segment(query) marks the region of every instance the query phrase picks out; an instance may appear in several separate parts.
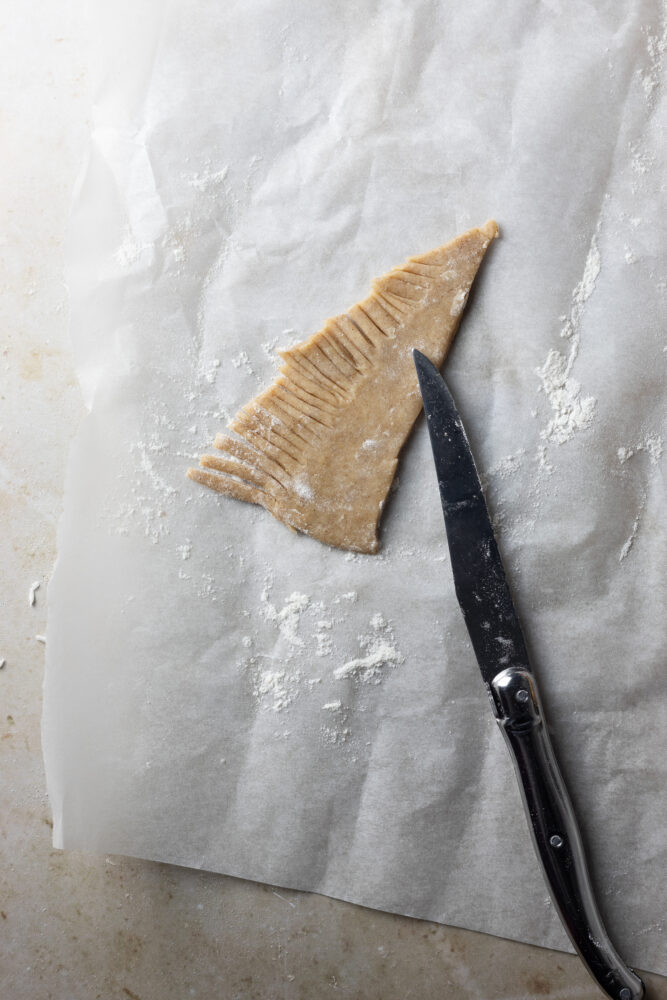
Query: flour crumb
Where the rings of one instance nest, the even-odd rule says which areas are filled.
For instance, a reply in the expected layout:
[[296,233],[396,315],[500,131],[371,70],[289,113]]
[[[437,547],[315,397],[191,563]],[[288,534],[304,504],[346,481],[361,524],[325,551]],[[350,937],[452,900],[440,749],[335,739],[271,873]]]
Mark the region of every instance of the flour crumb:
[[316,644],[315,656],[320,657],[330,656],[333,651],[333,638],[332,634],[333,628],[333,621],[326,619],[317,621],[315,634]]
[[35,640],[40,643],[42,644],[46,644],[46,637],[40,634],[36,634],[35,636]]
[[4,669],[6,665],[7,662],[5,658],[0,658],[0,670]]
[[342,709],[342,701],[339,699],[327,703],[322,706],[322,710],[334,712],[338,711]]
[[254,371],[250,364],[250,360],[246,351],[242,350],[234,357],[231,360],[232,365],[237,369],[243,369],[247,374],[254,375]]
[[35,581],[30,587],[28,597],[28,603],[30,607],[35,606],[36,602],[36,593],[40,586],[41,585],[39,581]]
[[353,590],[342,594],[338,596],[334,599],[333,603],[337,605],[344,601],[352,603],[356,603],[358,599],[358,595],[357,591]]
[[208,383],[213,384],[217,377],[218,371],[221,367],[221,360],[217,358],[213,358],[206,364],[202,364],[198,372],[198,377]]
[[262,343],[261,348],[266,357],[273,361],[274,361],[278,343],[278,337],[275,337],[270,340]]
[[192,550],[193,546],[191,541],[187,539],[184,544],[177,546],[177,550],[179,553],[183,561],[189,560],[191,558]]

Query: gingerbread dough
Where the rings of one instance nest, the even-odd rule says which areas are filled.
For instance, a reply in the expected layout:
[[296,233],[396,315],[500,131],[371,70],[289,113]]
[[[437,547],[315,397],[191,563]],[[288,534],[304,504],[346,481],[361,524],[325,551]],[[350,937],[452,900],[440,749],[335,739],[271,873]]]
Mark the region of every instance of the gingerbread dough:
[[371,554],[379,549],[377,526],[396,468],[398,455],[422,406],[411,351],[416,347],[440,367],[455,334],[471,286],[490,241],[497,235],[498,228],[493,219],[423,256],[413,257],[373,283],[371,295],[343,314],[327,321],[322,329],[307,340],[279,353],[284,361],[274,382],[240,410],[229,426],[238,437],[222,434],[214,441],[222,455],[203,455],[200,469],[188,469],[189,477],[233,498],[259,504],[290,527],[335,547]]

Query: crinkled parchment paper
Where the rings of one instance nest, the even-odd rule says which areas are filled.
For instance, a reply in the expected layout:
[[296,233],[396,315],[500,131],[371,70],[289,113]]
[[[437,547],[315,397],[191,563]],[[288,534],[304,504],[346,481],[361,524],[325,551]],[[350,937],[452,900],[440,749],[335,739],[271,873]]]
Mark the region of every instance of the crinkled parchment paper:
[[91,145],[74,206],[69,255],[73,345],[89,411],[72,449],[56,571],[50,588],[44,740],[56,846],[136,855],[295,887],[558,948],[568,948],[533,854],[511,764],[488,705],[454,593],[427,434],[421,421],[402,458],[399,478],[383,521],[381,555],[353,556],[294,534],[260,509],[217,496],[184,477],[232,413],[274,377],[277,347],[306,336],[367,293],[372,277],[494,215],[503,233],[488,255],[446,369],[481,467],[557,747],[581,821],[608,929],[629,961],[665,974],[666,777],[664,456],[665,363],[663,14],[658,3],[589,4],[332,2],[211,3],[96,5],[90,21],[94,106]]

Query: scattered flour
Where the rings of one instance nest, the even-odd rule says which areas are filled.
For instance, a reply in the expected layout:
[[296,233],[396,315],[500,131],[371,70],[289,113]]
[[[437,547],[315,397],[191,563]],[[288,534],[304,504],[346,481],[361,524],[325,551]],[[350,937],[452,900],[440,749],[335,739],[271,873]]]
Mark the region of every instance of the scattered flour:
[[538,464],[538,469],[550,476],[553,472],[553,466],[549,463],[547,455],[547,449],[546,445],[538,446],[535,460]]
[[624,464],[638,453],[643,452],[648,454],[651,464],[657,465],[664,452],[664,443],[661,435],[648,435],[642,442],[633,447],[620,447],[617,452],[619,461]]
[[261,344],[261,348],[266,357],[275,362],[275,356],[278,345],[278,337],[275,337]]
[[311,606],[310,598],[300,592],[294,592],[288,596],[283,607],[279,611],[268,599],[269,589],[266,585],[261,596],[263,618],[277,627],[280,633],[293,649],[305,647],[305,641],[297,634],[302,613]]
[[649,154],[642,150],[639,142],[630,143],[631,163],[632,171],[639,177],[648,173],[655,163],[654,158]]
[[[327,605],[297,591],[287,595],[281,607],[271,600],[273,577],[268,573],[260,597],[260,620],[275,628],[286,643],[277,657],[274,650],[262,652],[261,628],[241,638],[242,646],[252,654],[243,664],[252,679],[252,693],[261,709],[278,713],[286,712],[298,698],[311,693],[326,681],[335,682],[348,678],[362,684],[379,684],[389,669],[403,663],[405,659],[396,646],[392,627],[380,612],[370,618],[367,633],[359,636],[360,655],[333,669],[327,677],[313,676],[313,665],[318,659],[336,656],[336,630],[347,622],[345,616],[334,611],[335,607],[357,603],[357,591],[349,591],[333,596]],[[321,710],[327,713],[328,722],[320,728],[322,737],[328,744],[339,745],[347,742],[352,734],[348,724],[350,712],[339,698],[335,697],[321,704]],[[267,660],[272,665],[265,667]]]
[[197,373],[197,376],[210,384],[214,383],[221,365],[221,361],[217,358],[213,358],[209,362],[205,364],[202,362]]
[[541,433],[543,440],[562,444],[572,439],[577,432],[591,426],[597,402],[593,397],[582,398],[580,384],[570,376],[579,353],[580,339],[579,329],[585,305],[594,290],[596,281],[601,269],[601,264],[596,231],[592,237],[587,256],[582,277],[572,293],[572,304],[569,317],[563,317],[564,323],[560,336],[570,342],[570,348],[567,356],[556,350],[551,349],[543,366],[536,370],[542,383],[541,388],[550,403],[553,414],[547,426]]
[[[664,445],[662,436],[655,434],[645,436],[643,441],[633,447],[620,447],[617,451],[617,456],[620,463],[625,464],[639,453],[647,453],[651,465],[657,466],[664,452]],[[630,533],[619,553],[619,562],[624,561],[630,552],[640,529],[649,493],[645,490],[640,501],[639,508],[633,522]]]
[[211,193],[215,194],[218,188],[223,184],[226,179],[229,168],[227,164],[220,169],[215,171],[211,171],[211,162],[206,160],[205,169],[201,173],[195,174],[185,177],[186,183],[191,187],[200,192],[207,194]]
[[652,106],[655,96],[655,92],[659,87],[661,79],[664,54],[667,47],[667,25],[663,8],[659,32],[653,32],[645,28],[644,33],[646,37],[646,47],[648,58],[648,66],[640,74],[641,83],[649,105]]
[[358,594],[356,591],[352,590],[336,597],[333,601],[334,604],[340,604],[341,601],[346,601],[352,603],[356,603],[358,599]]
[[525,449],[521,448],[515,453],[501,459],[480,476],[483,488],[487,486],[491,479],[497,478],[504,479],[516,474],[520,469],[523,464],[526,453]]
[[341,700],[337,699],[327,703],[322,706],[322,711],[329,712],[331,721],[321,727],[320,732],[325,742],[332,745],[346,744],[351,734],[351,730],[347,724],[349,712],[345,709]]
[[168,443],[155,435],[145,440],[136,442],[129,447],[129,453],[136,457],[134,467],[137,474],[125,492],[131,499],[118,505],[114,512],[116,531],[119,535],[128,535],[137,524],[143,526],[144,535],[155,545],[165,536],[169,534],[168,511],[181,492],[168,482],[158,470],[157,465],[159,457],[168,453]]
[[256,698],[267,708],[274,712],[279,712],[291,705],[298,692],[298,685],[302,677],[301,673],[297,671],[290,673],[284,670],[273,670],[269,669],[261,671],[257,676],[253,690]]
[[393,632],[390,625],[379,613],[371,618],[370,624],[372,632],[359,637],[359,643],[364,655],[350,660],[335,669],[333,675],[336,680],[352,679],[365,683],[379,683],[387,667],[393,667],[401,664],[406,660],[396,647]]
[[129,268],[141,259],[142,255],[146,252],[150,252],[152,258],[154,247],[150,244],[139,244],[130,228],[127,228],[125,232],[121,243],[114,254],[114,258],[119,265],[124,268]]
[[250,362],[249,356],[245,350],[241,350],[235,357],[231,358],[232,365],[237,369],[243,369],[247,374],[251,375],[255,374]]

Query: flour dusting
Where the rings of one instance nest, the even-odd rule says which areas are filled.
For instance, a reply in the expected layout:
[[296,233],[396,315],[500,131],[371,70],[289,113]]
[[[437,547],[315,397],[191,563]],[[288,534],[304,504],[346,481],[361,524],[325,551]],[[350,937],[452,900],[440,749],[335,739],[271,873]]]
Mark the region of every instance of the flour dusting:
[[[406,661],[397,646],[391,623],[379,611],[369,619],[367,630],[357,636],[359,651],[356,656],[346,659],[340,650],[349,644],[349,626],[347,610],[359,600],[354,590],[332,595],[326,603],[295,590],[280,601],[273,600],[274,578],[268,571],[259,597],[259,614],[243,612],[254,626],[252,633],[241,636],[241,643],[247,655],[239,664],[249,677],[251,692],[260,711],[287,714],[297,701],[308,699],[304,706],[305,710],[326,713],[327,722],[319,725],[320,737],[331,746],[345,745],[353,734],[349,722],[352,712],[334,692],[333,685],[342,680],[351,679],[358,685],[378,686],[390,671]],[[270,630],[276,630],[285,642],[278,647],[270,638]],[[313,696],[320,690],[319,708]],[[327,659],[334,662],[323,671]],[[283,731],[279,735],[286,738],[289,734]]]
[[585,263],[582,277],[573,290],[570,316],[563,317],[564,323],[560,332],[561,337],[569,341],[570,347],[567,356],[554,348],[549,353],[543,367],[536,369],[541,381],[541,388],[550,403],[553,415],[547,426],[541,433],[542,439],[562,444],[572,439],[577,432],[589,427],[592,423],[597,403],[594,397],[582,397],[581,385],[570,375],[579,354],[580,340],[579,328],[585,305],[593,293],[601,268],[601,263],[596,231],[592,237]]
[[279,610],[268,600],[268,589],[266,586],[261,596],[263,618],[275,625],[282,636],[292,648],[303,648],[305,643],[298,633],[301,616],[306,609],[310,607],[310,600],[305,594],[294,592],[288,596],[283,607]]
[[253,375],[255,374],[250,362],[249,356],[245,350],[241,350],[236,356],[231,358],[232,365],[237,369],[241,369],[248,374]]
[[260,672],[257,677],[254,686],[254,693],[257,699],[264,703],[265,707],[274,712],[281,712],[291,704],[298,692],[298,685],[302,676],[299,670],[289,674],[284,670],[274,670],[268,669]]
[[333,675],[336,680],[352,679],[364,683],[379,683],[386,669],[403,663],[405,659],[396,647],[393,631],[390,624],[379,613],[372,617],[370,622],[371,632],[359,637],[358,641],[364,655],[349,660],[334,670]]
[[[647,434],[641,442],[632,447],[622,446],[617,449],[617,456],[620,464],[624,465],[641,452],[648,456],[650,465],[657,466],[664,453],[664,445],[662,437],[657,434]],[[629,554],[637,537],[643,518],[644,511],[648,500],[648,485],[643,492],[637,513],[633,521],[630,533],[619,552],[619,562],[623,562]]]
[[667,47],[667,26],[663,9],[659,32],[644,29],[646,40],[646,49],[648,57],[648,65],[640,74],[641,84],[650,107],[654,103],[655,93],[661,83],[664,54]]
[[460,315],[463,310],[467,297],[468,291],[464,289],[459,289],[453,297],[449,315],[456,317]]
[[657,465],[664,452],[664,445],[662,437],[657,435],[647,435],[643,441],[633,447],[620,447],[617,452],[617,456],[621,464],[625,464],[627,462],[638,453],[643,452],[647,454],[652,465]]

